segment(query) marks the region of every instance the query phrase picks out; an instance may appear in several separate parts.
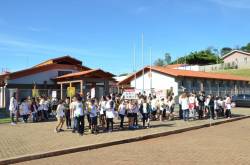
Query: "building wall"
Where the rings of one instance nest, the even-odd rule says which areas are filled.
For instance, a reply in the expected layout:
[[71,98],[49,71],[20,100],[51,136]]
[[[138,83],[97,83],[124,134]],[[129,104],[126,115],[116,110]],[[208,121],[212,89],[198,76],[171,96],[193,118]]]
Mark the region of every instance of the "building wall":
[[232,62],[237,63],[237,62],[240,63],[245,63],[249,61],[250,61],[250,55],[248,55],[238,52],[236,52],[224,58],[224,63],[234,63]]
[[[154,71],[152,71],[152,88],[156,90],[164,90],[173,88],[173,91],[176,95],[178,92],[178,83],[176,82],[174,77],[165,75]],[[150,90],[150,78],[149,73],[151,72],[146,72],[144,76],[144,90]],[[136,89],[138,90],[142,90],[143,88],[143,76],[138,76],[136,80]],[[133,79],[130,83],[131,88],[132,87],[135,87],[135,82]]]
[[20,78],[9,80],[8,79],[8,84],[34,84],[34,82],[37,84],[44,84],[44,81],[46,81],[48,85],[51,85],[55,83],[50,79],[58,77],[58,71],[68,71],[77,72],[77,70],[65,69],[53,69],[55,70],[51,70],[34,74],[33,75],[25,76]]

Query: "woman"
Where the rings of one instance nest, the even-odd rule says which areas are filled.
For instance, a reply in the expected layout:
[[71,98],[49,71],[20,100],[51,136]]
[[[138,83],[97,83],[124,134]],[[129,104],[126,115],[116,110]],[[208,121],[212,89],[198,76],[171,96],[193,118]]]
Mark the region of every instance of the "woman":
[[[149,120],[149,111],[150,113],[149,105],[146,100],[146,99],[145,97],[142,101],[142,102],[140,106],[140,112],[142,115],[143,126],[144,128],[149,128],[150,125]],[[147,122],[147,127],[145,125]]]
[[231,98],[228,94],[226,96],[225,103],[226,113],[225,111],[226,118],[231,118]]
[[64,108],[65,106],[65,111],[66,123],[67,129],[71,129],[71,124],[70,109],[70,98],[67,97],[65,101]]
[[173,96],[169,96],[168,99],[168,103],[167,104],[169,108],[170,112],[169,118],[171,119],[169,120],[173,120],[174,118],[174,112],[175,102],[173,98]]
[[[107,128],[106,128],[108,132],[112,132],[113,131],[113,127],[114,121],[113,123],[114,113],[114,108],[115,104],[113,100],[111,100],[111,96],[109,95],[107,96],[106,111],[106,116]],[[110,124],[111,126],[111,131],[110,128]]]
[[163,118],[166,112],[166,105],[164,99],[165,98],[161,98],[160,105],[160,111],[159,118],[162,123],[163,119]]
[[[16,125],[16,124],[18,120],[18,104],[16,98],[16,93],[13,93],[13,95],[10,100],[9,111],[10,111],[11,125]],[[14,119],[16,115],[16,122]]]
[[133,122],[133,126],[134,128],[138,128],[138,115],[139,109],[137,101],[135,99],[133,109],[133,118],[134,118]]
[[183,114],[183,117],[184,121],[188,121],[189,119],[189,101],[188,97],[186,93],[183,93],[180,98],[180,102]]
[[90,113],[91,127],[91,133],[93,134],[97,134],[97,110],[96,106],[95,101],[93,98],[91,101],[91,109]]
[[35,98],[32,98],[31,106],[30,107],[32,116],[32,120],[33,122],[37,122],[38,120],[37,116],[38,106],[36,101]]
[[195,118],[195,104],[196,106],[195,99],[196,101],[195,96],[192,92],[189,98],[189,114],[190,116],[189,117],[193,118],[194,121]]
[[134,107],[132,106],[134,106],[132,102],[133,101],[129,101],[127,104],[127,110],[128,124],[129,129],[132,129],[130,130],[134,129],[133,125],[134,121],[134,117],[133,112]]
[[105,96],[102,96],[101,100],[99,104],[100,118],[100,123],[102,127],[102,129],[104,129],[106,117],[106,111],[105,106],[106,104],[106,100]]
[[56,127],[55,130],[56,133],[63,131],[65,131],[61,128],[63,127],[65,114],[64,112],[65,108],[63,102],[64,104],[63,100],[60,100],[58,105],[57,108],[56,113],[56,117],[58,122]]
[[24,99],[22,99],[20,107],[20,109],[22,112],[23,122],[26,123],[28,122],[28,119],[30,112],[28,101],[25,97]]
[[118,112],[120,119],[120,129],[121,129],[125,128],[123,127],[124,119],[126,111],[126,106],[125,101],[122,101],[118,108]]
[[79,96],[78,95],[76,101],[74,105],[75,107],[74,116],[76,120],[76,129],[79,135],[82,136],[84,132],[84,111],[83,107],[82,98]]

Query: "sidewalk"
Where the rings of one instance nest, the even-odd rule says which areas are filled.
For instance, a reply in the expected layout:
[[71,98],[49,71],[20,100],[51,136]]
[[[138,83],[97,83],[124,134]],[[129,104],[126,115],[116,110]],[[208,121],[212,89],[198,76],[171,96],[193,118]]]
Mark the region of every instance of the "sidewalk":
[[[148,129],[143,129],[132,131],[127,130],[121,131],[115,131],[111,133],[102,133],[97,135],[93,135],[88,133],[84,136],[80,136],[76,134],[73,134],[69,131],[58,133],[53,132],[56,122],[39,123],[17,124],[16,126],[12,126],[9,124],[0,124],[0,159],[5,159],[32,154],[42,153],[47,152],[69,148],[72,148],[80,146],[85,146],[104,143],[110,142],[118,140],[123,140],[131,138],[136,138],[142,136],[165,132],[187,128],[194,126],[197,126],[209,123],[209,120],[199,120],[187,122],[177,120],[173,121],[169,121],[163,122],[155,121],[151,122],[152,128]],[[233,113],[239,115],[250,115],[250,108],[238,108],[233,110]],[[220,119],[218,120],[213,120],[212,123],[214,123],[229,119]]]

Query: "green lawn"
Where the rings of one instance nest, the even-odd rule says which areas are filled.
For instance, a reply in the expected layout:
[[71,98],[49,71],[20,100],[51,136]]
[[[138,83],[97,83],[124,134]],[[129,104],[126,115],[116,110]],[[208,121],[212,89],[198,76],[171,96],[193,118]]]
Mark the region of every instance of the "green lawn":
[[217,71],[219,73],[225,73],[238,76],[245,77],[250,79],[250,69],[229,69],[225,70]]
[[11,121],[11,119],[9,118],[0,118],[0,124],[6,123],[10,123]]

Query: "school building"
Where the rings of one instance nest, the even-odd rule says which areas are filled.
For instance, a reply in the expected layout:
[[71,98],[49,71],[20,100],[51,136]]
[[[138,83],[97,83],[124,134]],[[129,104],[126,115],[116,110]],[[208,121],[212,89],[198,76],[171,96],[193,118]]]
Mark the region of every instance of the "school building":
[[150,92],[154,92],[168,90],[172,91],[176,96],[184,91],[188,91],[190,92],[194,91],[196,92],[200,91],[204,91],[208,94],[212,94],[216,96],[224,96],[227,94],[233,95],[237,94],[248,93],[250,94],[250,80],[244,77],[235,76],[226,74],[220,74],[209,72],[194,71],[190,70],[177,69],[176,65],[167,65],[169,66],[162,67],[158,66],[154,66],[150,67],[148,66],[132,74],[125,79],[119,82],[118,85],[120,90],[128,88],[133,88],[138,91],[142,92],[143,91],[150,93]]
[[108,72],[104,71],[100,69],[92,69],[88,67],[82,65],[82,61],[81,61],[70,56],[65,56],[57,58],[50,59],[37,65],[30,68],[10,73],[7,73],[0,75],[0,107],[8,107],[10,97],[16,92],[18,100],[29,96],[31,97],[35,95],[38,96],[47,96],[51,98],[52,94],[58,98],[65,98],[67,95],[67,88],[72,86],[75,90],[75,93],[79,93],[86,97],[86,93],[89,92],[96,97],[109,94],[112,90],[114,88],[115,80],[113,79],[114,75]]

